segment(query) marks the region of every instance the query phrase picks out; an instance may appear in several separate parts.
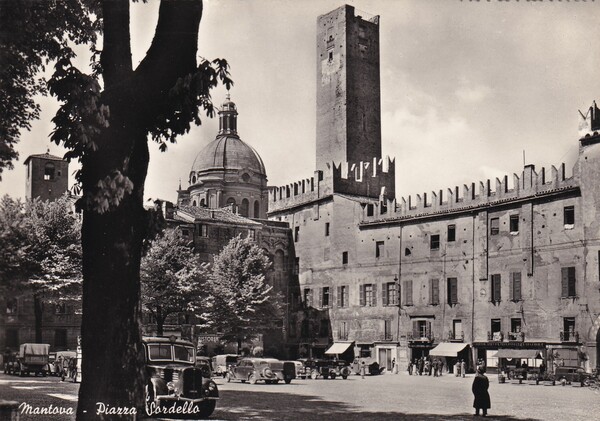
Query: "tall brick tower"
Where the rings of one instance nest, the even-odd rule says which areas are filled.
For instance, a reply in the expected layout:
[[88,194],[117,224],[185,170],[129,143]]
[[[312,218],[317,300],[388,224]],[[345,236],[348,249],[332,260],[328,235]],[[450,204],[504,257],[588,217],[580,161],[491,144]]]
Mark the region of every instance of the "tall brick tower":
[[45,154],[30,155],[23,163],[27,166],[26,189],[26,199],[32,199],[38,197],[43,200],[55,200],[68,191],[68,162],[62,158],[50,155],[48,150]]
[[317,41],[317,115],[316,170],[324,170],[327,163],[365,162],[381,157],[381,126],[379,34],[379,16],[370,17],[355,15],[354,7],[345,5],[318,18]]

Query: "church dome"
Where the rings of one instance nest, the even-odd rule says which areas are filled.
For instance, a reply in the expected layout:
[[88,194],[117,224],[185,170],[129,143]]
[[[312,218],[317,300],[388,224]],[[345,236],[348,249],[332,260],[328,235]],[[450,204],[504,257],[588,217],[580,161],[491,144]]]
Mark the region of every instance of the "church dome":
[[259,174],[266,175],[264,163],[258,153],[250,146],[244,142],[236,134],[219,134],[217,138],[200,151],[193,163],[191,171],[197,173],[215,169],[247,169]]

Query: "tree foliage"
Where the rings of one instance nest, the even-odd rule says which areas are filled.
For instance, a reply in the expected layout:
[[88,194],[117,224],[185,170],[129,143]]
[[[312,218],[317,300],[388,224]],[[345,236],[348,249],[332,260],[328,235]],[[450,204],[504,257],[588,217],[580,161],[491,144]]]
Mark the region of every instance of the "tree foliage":
[[146,310],[156,318],[158,335],[162,335],[164,322],[169,315],[184,312],[203,313],[202,296],[205,291],[206,265],[200,263],[193,250],[193,244],[181,237],[177,230],[169,229],[153,241],[141,264],[142,302]]
[[212,304],[211,315],[212,327],[225,333],[227,338],[235,338],[239,341],[250,338],[266,329],[273,327],[273,322],[281,317],[280,297],[274,294],[273,287],[266,283],[265,276],[270,264],[269,260],[262,249],[257,246],[250,238],[244,238],[237,236],[230,241],[214,259],[209,278],[209,287],[212,297]]

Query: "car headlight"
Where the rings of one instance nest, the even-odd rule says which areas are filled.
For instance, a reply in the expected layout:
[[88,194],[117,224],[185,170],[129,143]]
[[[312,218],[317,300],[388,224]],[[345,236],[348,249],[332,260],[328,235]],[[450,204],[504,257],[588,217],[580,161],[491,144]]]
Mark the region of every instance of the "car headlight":
[[265,371],[263,372],[265,377],[272,377],[273,375],[273,374],[272,370],[271,370],[267,368],[267,369],[263,370]]
[[214,392],[217,388],[216,384],[212,381],[208,383],[208,391],[210,392]]
[[171,381],[172,382],[168,382],[167,385],[168,393],[170,394],[174,394],[176,391],[175,383]]

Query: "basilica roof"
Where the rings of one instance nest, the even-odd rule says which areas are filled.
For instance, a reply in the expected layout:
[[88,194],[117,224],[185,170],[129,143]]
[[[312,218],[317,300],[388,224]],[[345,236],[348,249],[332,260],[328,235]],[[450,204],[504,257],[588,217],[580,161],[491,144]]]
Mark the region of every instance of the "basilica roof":
[[260,174],[266,175],[265,167],[261,158],[253,148],[243,141],[236,134],[224,134],[219,136],[199,152],[194,161],[191,171],[200,172],[215,169],[247,169]]

